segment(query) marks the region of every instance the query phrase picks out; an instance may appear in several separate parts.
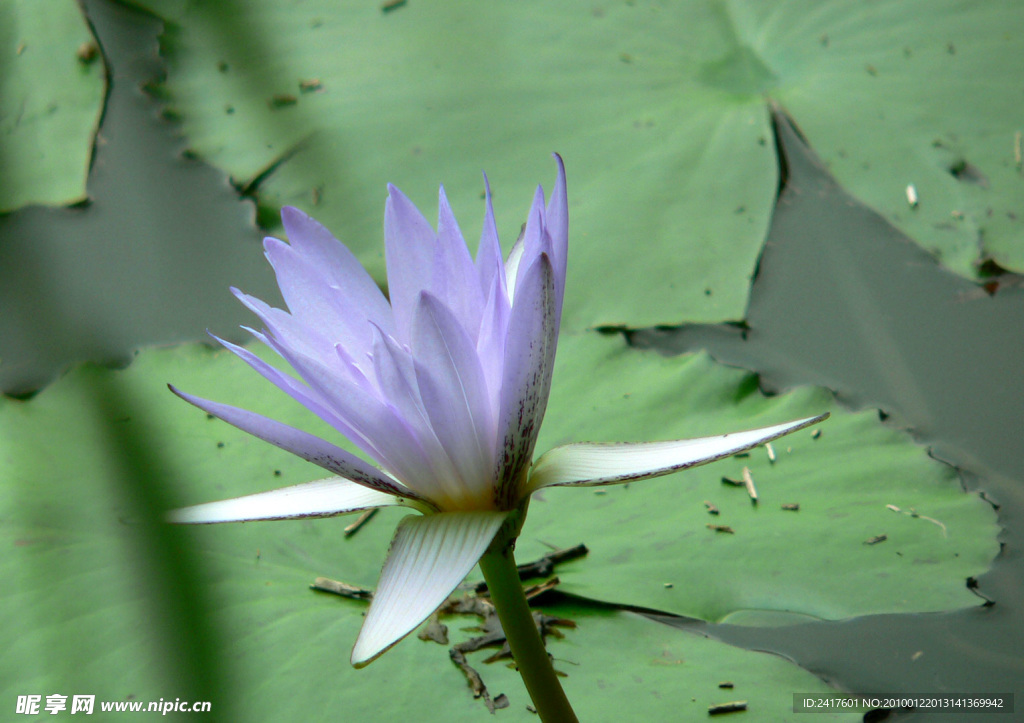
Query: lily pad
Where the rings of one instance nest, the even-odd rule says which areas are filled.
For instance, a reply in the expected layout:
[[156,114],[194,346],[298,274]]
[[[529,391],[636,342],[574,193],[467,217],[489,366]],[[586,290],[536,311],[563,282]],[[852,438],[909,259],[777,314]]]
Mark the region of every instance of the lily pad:
[[[547,415],[538,444],[539,451],[573,440],[599,441],[682,438],[717,434],[832,411],[832,417],[817,427],[776,441],[773,463],[764,447],[750,454],[658,479],[588,491],[551,488],[532,503],[519,548],[529,556],[547,545],[566,547],[585,542],[590,555],[559,570],[564,590],[599,600],[671,612],[712,621],[834,619],[877,613],[938,611],[976,605],[983,601],[968,590],[967,579],[985,572],[998,551],[996,517],[991,505],[975,494],[963,493],[956,470],[933,459],[905,433],[881,425],[876,411],[849,412],[837,406],[826,391],[807,388],[768,398],[758,390],[756,375],[718,365],[705,354],[668,357],[627,348],[620,339],[585,336],[562,341]],[[741,481],[748,467],[758,496],[756,505]]]
[[[565,329],[610,323],[636,326],[741,319],[779,180],[765,97],[782,102],[845,187],[961,274],[976,277],[979,262],[990,258],[1008,268],[1024,270],[1024,230],[1018,217],[1024,194],[1015,148],[1021,107],[1017,66],[1008,59],[1024,57],[1024,37],[1008,30],[1024,22],[1024,6],[1011,0],[969,5],[953,0],[892,0],[876,3],[694,0],[614,3],[579,2],[338,4],[327,2],[180,3],[174,0],[148,0],[142,4],[168,21],[164,44],[170,74],[161,88],[196,153],[228,171],[268,208],[291,203],[310,211],[344,240],[383,282],[379,216],[386,182],[394,182],[426,209],[442,180],[467,233],[474,233],[482,216],[480,167],[491,173],[499,224],[507,244],[514,240],[534,184],[551,179],[550,151],[562,152],[569,168],[572,245]],[[912,209],[905,194],[912,183],[921,202]]]
[[94,137],[99,123],[106,86],[103,58],[78,4],[72,0],[53,0],[44,4],[33,0],[13,0],[0,8],[0,124],[2,172],[0,176],[0,214],[30,204],[66,205],[82,201],[86,196],[85,185],[91,158]]
[[[195,345],[145,352],[124,372],[82,366],[28,401],[0,401],[0,454],[5,474],[0,490],[0,573],[6,582],[0,596],[0,611],[11,624],[1,631],[3,697],[91,694],[101,701],[207,700],[220,718],[241,720],[320,719],[330,712],[369,720],[435,711],[446,720],[473,720],[487,714],[442,646],[411,638],[361,672],[349,666],[348,655],[366,604],[313,592],[307,588],[317,574],[372,588],[399,511],[385,510],[350,539],[341,532],[352,518],[178,528],[161,522],[165,507],[315,479],[321,470],[204,415],[171,395],[164,382],[255,407],[292,423],[305,423],[308,413],[254,379],[252,371],[230,354]],[[836,693],[812,675],[776,656],[744,651],[627,613],[563,603],[549,612],[579,625],[550,644],[568,691],[584,720],[631,714],[658,721],[737,699],[746,700],[750,720],[777,720],[790,712],[794,692],[822,696]],[[504,716],[533,721],[518,674],[503,664],[483,665],[483,653],[468,656],[494,694],[506,693],[512,704]],[[456,641],[473,619],[447,618]],[[717,688],[724,679],[735,683],[732,691]],[[854,720],[858,713],[846,711],[835,719]],[[555,407],[556,418],[570,411]]]
[[[447,647],[412,638],[361,672],[347,666],[347,644],[357,633],[364,604],[323,597],[311,601],[301,589],[292,596],[265,607],[243,625],[224,619],[237,648],[246,684],[241,711],[245,720],[277,720],[299,711],[312,718],[327,710],[338,711],[347,719],[379,720],[414,715],[436,720],[479,721],[488,715],[482,701],[474,700],[461,672],[451,664]],[[632,614],[561,604],[545,611],[577,624],[560,639],[549,638],[548,645],[568,696],[581,720],[629,719],[666,720],[707,715],[708,707],[740,699],[747,704],[746,717],[754,721],[777,721],[792,714],[794,693],[834,697],[840,692],[781,657],[739,649]],[[497,650],[487,649],[466,656],[494,698],[504,695],[510,707],[496,713],[504,720],[537,721],[536,714],[527,710],[529,699],[518,674],[505,658],[488,665],[482,661]],[[471,633],[459,631],[478,622],[474,617],[442,617],[452,636],[451,644],[470,638]],[[825,720],[861,721],[863,708],[838,712]],[[722,681],[734,683],[731,689],[718,688]]]

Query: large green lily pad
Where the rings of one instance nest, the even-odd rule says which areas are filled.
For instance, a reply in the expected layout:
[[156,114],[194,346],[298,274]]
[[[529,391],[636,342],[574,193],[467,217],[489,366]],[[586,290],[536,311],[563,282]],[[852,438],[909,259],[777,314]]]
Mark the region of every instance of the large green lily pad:
[[[1019,217],[1024,191],[1015,146],[1022,107],[1017,60],[1024,58],[1024,35],[1008,30],[1024,24],[1024,7],[1012,0],[973,4],[950,0],[890,0],[869,6],[845,1],[503,2],[394,3],[263,2],[183,3],[176,0],[147,0],[141,4],[168,20],[164,46],[170,72],[162,89],[196,153],[228,171],[269,208],[291,203],[308,209],[351,246],[383,281],[380,227],[385,182],[396,182],[425,210],[434,207],[434,189],[443,181],[467,235],[475,236],[482,216],[480,168],[491,174],[499,225],[507,244],[516,237],[534,183],[552,183],[551,150],[563,152],[569,171],[572,247],[565,328],[604,324],[649,325],[742,318],[751,277],[766,231],[779,177],[765,98],[782,103],[844,186],[955,270],[972,278],[984,258],[1024,271],[1024,234]],[[912,183],[921,203],[911,209],[905,191]]]
[[[723,433],[831,411],[833,416],[816,429],[799,432],[773,444],[776,460],[772,464],[765,450],[659,479],[593,490],[550,489],[533,503],[520,546],[528,555],[548,544],[562,547],[586,542],[591,554],[559,571],[565,590],[593,598],[712,620],[797,620],[803,616],[830,619],[885,612],[935,611],[980,604],[981,600],[967,589],[966,579],[985,571],[998,550],[995,512],[975,494],[963,493],[955,470],[933,459],[903,433],[881,425],[876,411],[851,413],[837,406],[824,390],[800,389],[772,398],[759,393],[756,375],[718,365],[705,354],[671,357],[628,349],[619,339],[587,336],[562,341],[550,405],[537,448],[544,449],[573,440],[672,439]],[[722,483],[723,476],[740,481],[745,465],[750,470],[759,498],[754,506],[745,488]],[[726,526],[733,532],[717,531],[708,526]]]
[[11,211],[28,204],[71,204],[85,199],[85,184],[105,92],[104,62],[78,4],[72,0],[10,0],[0,8],[0,169],[0,213]]
[[[410,638],[367,669],[356,672],[347,661],[366,604],[310,591],[307,585],[321,573],[364,587],[373,585],[400,511],[387,509],[349,540],[341,532],[351,518],[181,528],[165,525],[160,517],[167,506],[249,492],[316,478],[320,470],[204,415],[167,392],[164,382],[173,381],[189,390],[249,405],[298,424],[307,419],[305,412],[255,379],[251,371],[233,356],[196,345],[145,352],[125,372],[82,366],[27,402],[4,399],[0,405],[0,544],[6,552],[0,559],[0,610],[8,623],[0,633],[2,697],[93,694],[98,701],[208,700],[223,720],[319,719],[338,716],[372,720],[437,710],[447,720],[471,720],[488,715],[442,647]],[[550,646],[583,719],[632,715],[659,721],[739,698],[748,702],[750,720],[768,721],[788,717],[794,692],[821,696],[836,692],[810,674],[775,656],[743,651],[625,613],[564,604],[550,611],[579,625]],[[503,664],[483,665],[484,653],[469,655],[493,694],[507,693],[512,707],[498,714],[528,721],[527,698],[516,673]],[[474,619],[448,618],[456,642]],[[551,412],[553,419],[578,413],[557,402]],[[581,340],[569,339],[564,346],[571,361]],[[731,692],[717,688],[722,679],[736,683]]]

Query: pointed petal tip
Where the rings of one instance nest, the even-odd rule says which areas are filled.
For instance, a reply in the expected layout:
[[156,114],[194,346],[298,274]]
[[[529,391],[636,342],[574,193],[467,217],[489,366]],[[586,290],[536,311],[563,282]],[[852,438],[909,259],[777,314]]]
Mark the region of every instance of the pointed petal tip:
[[831,412],[823,412],[821,414],[792,422],[790,427],[784,432],[781,433],[777,436],[784,436],[791,433],[808,427],[826,420],[831,416]]
[[552,197],[558,197],[560,202],[564,202],[565,189],[566,183],[566,173],[564,161],[561,155],[553,151],[552,155],[556,162],[558,168],[555,186],[552,192]]
[[[244,351],[244,347],[229,341],[207,330],[207,335],[223,348],[236,354],[240,354],[240,352]],[[258,339],[262,340],[263,334],[248,326],[243,325],[239,327],[248,332]]]
[[396,641],[390,645],[375,652],[367,649],[361,649],[358,640],[356,644],[353,648],[350,657],[350,662],[353,667],[357,669],[361,669],[366,667],[384,654],[400,641]]
[[209,401],[184,391],[176,387],[172,384],[168,383],[168,389],[178,397],[187,402],[202,409],[202,405]]
[[282,221],[286,227],[290,222],[297,221],[301,221],[310,218],[309,215],[296,207],[292,206],[283,206],[281,209],[281,213]]
[[275,254],[281,254],[294,247],[293,239],[299,233],[292,221],[290,220],[286,223],[285,230],[290,243],[288,243],[276,237],[270,236],[264,237],[263,241],[264,255],[273,265],[273,258]]

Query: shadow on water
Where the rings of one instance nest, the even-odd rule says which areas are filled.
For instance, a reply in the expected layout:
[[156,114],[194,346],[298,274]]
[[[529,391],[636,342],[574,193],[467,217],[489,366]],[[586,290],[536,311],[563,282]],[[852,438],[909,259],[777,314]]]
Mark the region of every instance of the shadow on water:
[[[765,388],[781,389],[804,384],[826,385],[853,407],[878,407],[891,417],[888,422],[908,427],[938,457],[962,469],[966,488],[979,489],[999,507],[1003,550],[993,569],[978,580],[978,591],[996,604],[947,614],[874,616],[842,622],[764,629],[719,625],[708,629],[715,636],[739,646],[776,651],[850,690],[869,695],[1022,694],[1024,633],[1024,560],[1019,553],[1024,504],[1024,448],[1019,441],[1024,425],[1024,335],[1024,291],[1017,276],[994,279],[994,294],[946,271],[879,216],[844,194],[784,115],[776,113],[776,134],[785,178],[750,298],[746,327],[698,326],[628,332],[632,344],[674,353],[705,348],[721,361],[762,372]],[[921,721],[932,716],[917,712],[906,717]]]
[[[173,126],[161,119],[159,105],[143,93],[140,86],[161,73],[156,40],[161,23],[129,8],[108,2],[86,2],[86,9],[106,58],[110,59],[110,88],[88,186],[90,200],[76,208],[31,207],[0,217],[0,352],[0,390],[21,394],[43,386],[69,364],[85,360],[125,363],[138,346],[204,339],[208,327],[239,341],[247,336],[237,328],[251,317],[228,291],[229,283],[272,301],[280,298],[259,249],[260,234],[253,224],[253,204],[241,200],[223,174],[184,156]],[[54,317],[68,322],[60,330],[52,327]]]

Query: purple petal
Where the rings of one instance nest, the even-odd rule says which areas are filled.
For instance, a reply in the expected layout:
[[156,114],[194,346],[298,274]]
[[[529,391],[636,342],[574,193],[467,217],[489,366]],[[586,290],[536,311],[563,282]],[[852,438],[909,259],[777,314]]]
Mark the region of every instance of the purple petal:
[[442,187],[439,192],[438,239],[431,293],[453,312],[469,335],[475,340],[479,326],[481,310],[485,301],[474,264]]
[[503,274],[496,274],[491,281],[491,287],[482,315],[480,328],[476,347],[491,405],[492,418],[497,419],[500,412],[501,385],[503,380],[504,352],[509,319],[511,312],[503,286]]
[[477,252],[476,265],[482,293],[487,294],[495,277],[499,278],[500,288],[506,301],[508,297],[502,253],[495,222],[491,193],[488,180],[485,173],[486,211],[480,241]]
[[351,453],[318,437],[253,412],[198,397],[181,391],[168,384],[172,392],[202,410],[258,438],[305,459],[355,483],[393,496],[423,500],[399,482]]
[[378,334],[375,343],[373,355],[375,373],[383,394],[406,420],[424,450],[427,465],[417,475],[417,489],[428,498],[437,500],[460,495],[459,473],[435,433],[421,397],[417,383],[414,363],[411,355],[397,344],[393,338]]
[[[287,312],[270,306],[259,299],[232,288],[232,292],[236,298],[259,318],[264,328],[278,343],[301,352],[307,356],[317,358],[324,364],[331,364],[335,358],[334,343],[317,329],[313,329],[299,322]],[[263,334],[258,337],[264,340]]]
[[374,390],[339,379],[334,369],[322,365],[318,360],[308,357],[268,340],[272,346],[300,375],[320,401],[320,406],[329,408],[341,423],[332,425],[393,475],[415,490],[415,483],[423,468],[430,468],[430,460],[407,421],[395,407],[379,399]]
[[377,309],[371,300],[375,297],[356,296],[354,287],[332,285],[332,281],[315,264],[315,260],[301,256],[293,247],[269,237],[265,242],[266,254],[275,271],[279,287],[293,318],[308,333],[322,338],[327,346],[342,344],[354,354],[368,349],[372,341],[371,322],[386,329],[393,328],[391,311],[379,290],[374,287],[383,307]]
[[520,285],[523,272],[529,269],[541,254],[551,255],[552,251],[551,243],[544,226],[544,197],[543,190],[539,185],[535,192],[534,200],[528,215],[527,220],[521,236],[517,241],[506,264],[509,293],[513,307],[516,303],[515,296],[516,292]]
[[389,184],[384,223],[385,247],[389,295],[395,319],[397,338],[404,343],[408,343],[413,320],[421,292],[430,289],[437,238],[432,228],[412,202],[397,188]]
[[345,292],[349,298],[358,299],[367,317],[385,329],[389,329],[389,323],[381,323],[391,318],[390,306],[379,287],[355,256],[322,225],[298,209],[285,206],[282,210],[282,220],[290,244],[313,267],[319,269],[331,285]]
[[416,420],[429,428],[429,421],[416,382],[414,364],[411,354],[397,343],[395,339],[375,328],[375,334],[372,357],[375,378],[380,388],[382,397],[390,401],[409,422]]
[[554,272],[556,303],[556,316],[560,319],[565,284],[568,250],[568,214],[565,169],[563,161],[559,154],[555,153],[554,157],[558,166],[558,176],[547,206],[545,217],[545,226],[551,240],[552,248],[552,266]]
[[557,341],[557,320],[554,315],[555,309],[553,271],[547,254],[540,256],[524,274],[512,310],[505,347],[504,373],[501,394],[500,414],[497,421],[498,437],[498,482],[497,499],[500,507],[508,508],[519,498],[521,478],[531,461],[535,442],[545,411],[550,387]]
[[426,459],[404,421],[397,418],[395,412],[384,407],[376,396],[349,383],[342,383],[321,365],[286,348],[272,339],[253,331],[255,336],[273,349],[297,370],[312,387],[308,387],[272,366],[244,348],[219,339],[220,343],[247,362],[258,372],[341,433],[365,453],[384,467],[394,476],[407,482],[415,477],[406,475],[423,467]]
[[544,218],[545,213],[543,188],[538,184],[523,232],[522,240],[523,248],[523,255],[519,265],[519,270],[528,269],[541,254],[546,254],[551,258],[553,251],[550,238],[547,233]]
[[[274,367],[247,349],[210,334],[213,338],[230,351],[241,358],[266,379],[332,426],[341,431],[344,427],[344,422],[317,397],[310,389],[294,378]],[[262,334],[250,329],[251,333],[258,339],[273,348],[274,342]]]
[[489,505],[492,498],[494,425],[486,385],[474,345],[451,311],[431,295],[424,293],[414,322],[413,351],[418,388],[435,434],[459,471],[465,497]]

